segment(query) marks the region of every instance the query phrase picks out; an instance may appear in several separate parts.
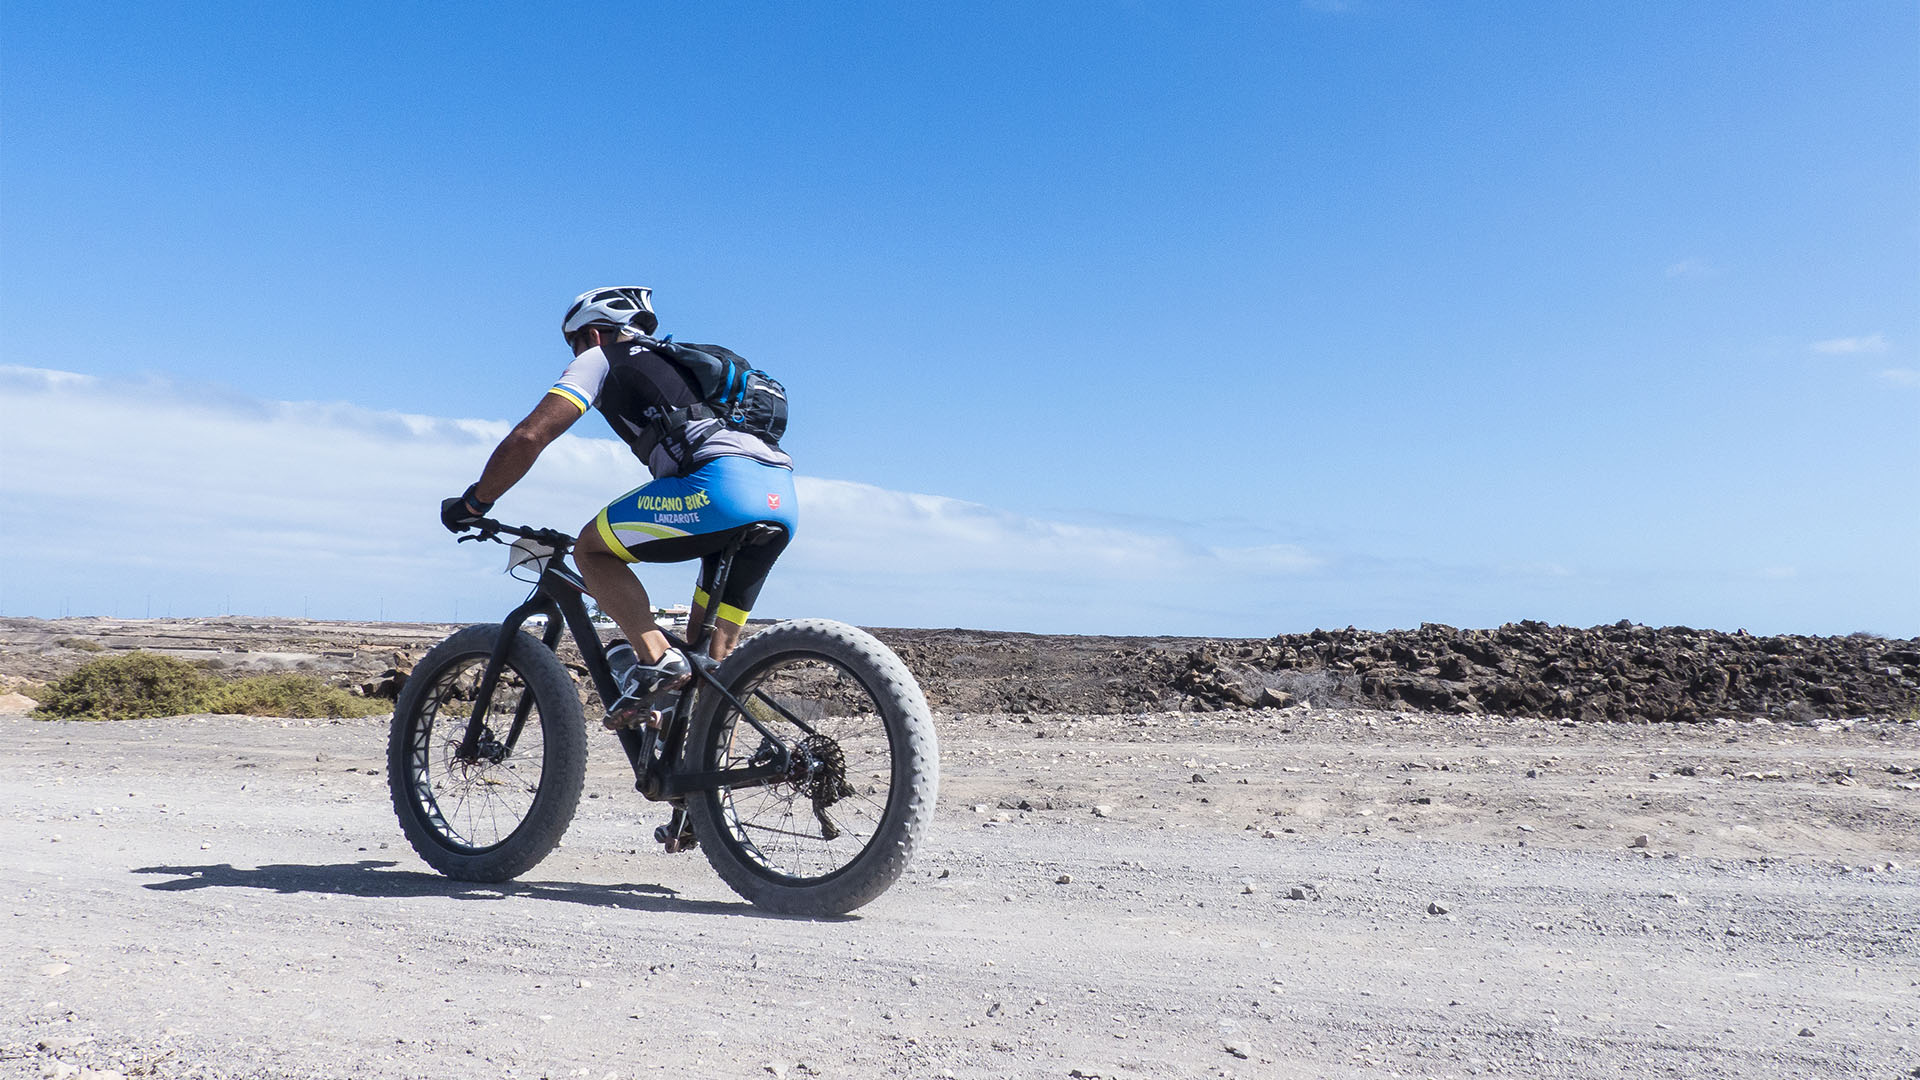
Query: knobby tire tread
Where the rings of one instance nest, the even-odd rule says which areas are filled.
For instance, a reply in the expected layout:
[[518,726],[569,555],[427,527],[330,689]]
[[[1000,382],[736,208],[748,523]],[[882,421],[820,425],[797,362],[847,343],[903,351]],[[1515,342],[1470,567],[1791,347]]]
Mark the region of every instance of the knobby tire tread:
[[[902,875],[932,818],[938,794],[938,740],[924,694],[905,664],[882,642],[856,627],[822,618],[783,622],[745,640],[720,667],[718,678],[730,691],[745,673],[781,655],[824,656],[857,672],[873,693],[890,736],[900,735],[898,753],[906,761],[894,770],[906,794],[887,811],[867,848],[841,871],[815,885],[778,881],[733,850],[719,792],[703,792],[688,797],[689,820],[712,867],[729,887],[756,906],[784,914],[827,916],[848,913],[876,899]],[[715,760],[726,713],[732,710],[718,694],[703,694],[690,729],[689,748],[703,768]]]
[[[587,752],[584,722],[574,684],[560,660],[535,637],[517,630],[506,661],[519,675],[533,695],[546,755],[537,794],[525,820],[501,845],[479,853],[461,852],[447,845],[428,822],[415,797],[410,769],[412,726],[428,695],[451,666],[478,654],[484,664],[501,632],[499,624],[479,624],[460,629],[432,649],[414,668],[397,700],[390,731],[388,762],[389,787],[395,811],[410,845],[423,860],[446,877],[461,881],[496,882],[513,879],[536,865],[557,846],[575,815],[584,785]],[[465,725],[471,703],[457,716],[443,711],[436,722]]]

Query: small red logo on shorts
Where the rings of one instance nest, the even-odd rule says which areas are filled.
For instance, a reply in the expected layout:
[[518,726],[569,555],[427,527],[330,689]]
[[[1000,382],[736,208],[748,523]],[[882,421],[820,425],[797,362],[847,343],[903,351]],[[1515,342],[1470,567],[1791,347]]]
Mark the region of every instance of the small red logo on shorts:
[[767,502],[770,510],[778,510],[780,507],[781,498],[779,494],[769,492],[766,496]]

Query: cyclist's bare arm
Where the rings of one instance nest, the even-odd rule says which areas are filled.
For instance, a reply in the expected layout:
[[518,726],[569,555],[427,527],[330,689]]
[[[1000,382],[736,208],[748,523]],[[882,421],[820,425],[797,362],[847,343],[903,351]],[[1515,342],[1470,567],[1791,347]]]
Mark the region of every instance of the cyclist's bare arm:
[[582,414],[574,404],[558,395],[547,394],[530,414],[516,425],[494,450],[485,467],[477,486],[477,496],[488,502],[496,501],[528,472],[542,451],[569,428]]

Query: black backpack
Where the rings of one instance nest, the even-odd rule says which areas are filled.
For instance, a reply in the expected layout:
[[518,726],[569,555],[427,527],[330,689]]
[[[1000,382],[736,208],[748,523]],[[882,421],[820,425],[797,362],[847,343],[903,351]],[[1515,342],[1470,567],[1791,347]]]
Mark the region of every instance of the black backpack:
[[663,438],[686,447],[685,427],[694,420],[712,418],[721,420],[725,427],[755,435],[776,449],[787,428],[788,412],[786,393],[781,383],[724,347],[708,344],[685,344],[666,339],[650,342],[648,347],[686,372],[703,399],[697,404],[661,410],[655,418]]

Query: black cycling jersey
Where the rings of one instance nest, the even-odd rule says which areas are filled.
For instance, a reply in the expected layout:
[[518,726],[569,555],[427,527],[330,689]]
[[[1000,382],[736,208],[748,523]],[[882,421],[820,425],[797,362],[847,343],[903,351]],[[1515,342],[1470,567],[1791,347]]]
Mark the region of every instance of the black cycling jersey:
[[696,420],[685,430],[685,440],[662,441],[648,411],[694,405],[703,399],[690,375],[637,340],[625,338],[579,353],[551,390],[584,411],[597,406],[612,428],[657,477],[683,475],[705,462],[724,455],[744,456],[771,465],[791,467],[791,457],[747,432],[730,430],[719,420]]

